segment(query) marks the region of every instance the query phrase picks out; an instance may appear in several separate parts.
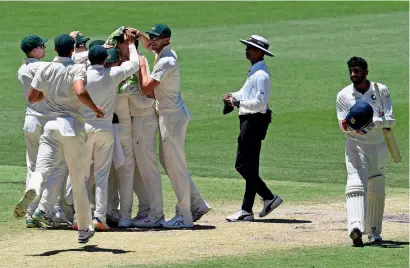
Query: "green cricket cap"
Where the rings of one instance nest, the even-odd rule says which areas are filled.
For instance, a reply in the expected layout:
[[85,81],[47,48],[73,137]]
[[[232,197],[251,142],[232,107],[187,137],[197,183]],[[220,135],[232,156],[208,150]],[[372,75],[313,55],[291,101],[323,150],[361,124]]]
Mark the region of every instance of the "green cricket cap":
[[106,50],[103,46],[99,45],[95,45],[97,46],[94,46],[89,50],[88,57],[91,64],[99,64],[103,62],[107,59],[108,55],[107,51]]
[[66,34],[62,34],[56,37],[54,42],[55,48],[57,51],[58,52],[68,52],[74,49],[75,41],[70,35]]
[[91,41],[89,45],[89,49],[91,49],[93,46],[98,45],[104,45],[105,41],[103,40],[95,40]]
[[77,45],[81,45],[86,43],[91,39],[87,37],[80,33],[79,32],[76,36],[76,43]]
[[110,48],[106,49],[108,55],[106,59],[106,63],[118,62],[119,61],[119,57],[116,49],[114,48]]
[[28,53],[34,49],[39,47],[47,42],[49,40],[46,38],[42,38],[36,35],[31,35],[24,37],[24,38],[21,42],[21,48],[23,52],[27,54]]
[[171,29],[165,24],[155,24],[150,30],[146,32],[149,35],[158,36],[156,37],[166,38],[171,37]]

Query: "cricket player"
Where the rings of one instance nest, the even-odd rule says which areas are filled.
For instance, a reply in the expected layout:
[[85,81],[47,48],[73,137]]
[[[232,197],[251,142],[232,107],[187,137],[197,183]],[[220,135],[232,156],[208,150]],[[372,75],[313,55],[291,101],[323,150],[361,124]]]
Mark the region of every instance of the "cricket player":
[[264,55],[272,57],[274,56],[269,50],[269,42],[261,36],[257,35],[253,35],[247,40],[240,40],[240,42],[246,46],[246,58],[250,61],[251,65],[244,85],[239,91],[224,95],[224,102],[232,106],[239,108],[240,132],[238,139],[237,155],[236,160],[235,167],[238,172],[246,181],[246,187],[241,208],[235,213],[227,217],[226,220],[231,222],[242,221],[250,221],[254,220],[253,209],[254,201],[256,194],[260,195],[263,200],[263,207],[259,214],[259,217],[264,217],[270,213],[283,202],[280,196],[274,195],[259,176],[259,163],[262,140],[264,140],[271,120],[271,111],[268,104],[271,86],[270,73],[264,61]]
[[[43,101],[31,104],[28,100],[28,94],[31,84],[36,72],[40,65],[40,60],[45,57],[46,48],[45,44],[48,40],[35,35],[31,35],[25,37],[21,42],[21,48],[27,57],[21,66],[18,71],[18,79],[23,90],[26,101],[26,114],[24,124],[24,133],[26,145],[26,162],[27,168],[26,187],[28,187],[29,182],[35,169],[41,134],[43,133],[43,127],[47,119],[47,112],[48,108],[46,102]],[[55,180],[63,178],[67,170],[64,159],[51,173],[47,183],[54,184]],[[27,209],[26,226],[29,228],[42,226],[39,222],[31,217],[38,205],[38,202],[32,202]],[[48,195],[47,190],[44,194]]]
[[75,42],[75,50],[72,56],[74,63],[83,64],[85,64],[87,69],[89,67],[90,63],[88,60],[88,50],[86,44],[90,39],[82,34],[81,32],[77,31],[72,31],[70,34],[71,37],[74,38]]
[[[384,167],[387,154],[387,148],[382,129],[391,128],[396,124],[388,87],[378,83],[381,100],[375,90],[375,83],[368,80],[368,64],[363,58],[353,57],[347,62],[351,83],[337,94],[336,107],[339,126],[346,136],[345,151],[346,168],[348,175],[346,189],[347,223],[348,232],[355,246],[363,246],[362,233],[368,234],[369,242],[381,242],[382,221],[385,203],[385,184]],[[365,122],[360,126],[355,127],[368,109],[366,104],[372,108],[374,113],[370,112],[370,123]],[[383,104],[383,111],[380,104]]]
[[[140,37],[140,42],[148,49],[155,53],[155,61],[152,73],[148,76],[147,67],[140,58],[141,78],[140,76],[142,94],[148,96],[154,94],[156,101],[156,109],[159,115],[159,124],[161,140],[160,147],[160,158],[165,169],[170,179],[178,200],[175,217],[161,225],[165,228],[191,228],[194,226],[193,222],[199,219],[211,209],[200,195],[187,169],[186,159],[184,150],[186,133],[190,116],[181,96],[180,87],[180,75],[177,55],[170,45],[171,31],[167,25],[163,24],[156,24],[147,33],[149,37],[134,29]],[[153,182],[148,185],[150,193],[155,193],[155,196],[161,195],[161,181],[159,177],[155,177],[157,181]]]
[[96,191],[95,195],[96,205],[96,209],[94,213],[93,225],[96,230],[107,231],[109,228],[106,223],[107,203],[107,192],[109,173],[112,162],[113,148],[114,141],[112,123],[116,93],[119,85],[124,79],[137,72],[139,67],[138,60],[138,55],[134,43],[137,37],[127,33],[124,41],[129,43],[130,60],[125,62],[119,66],[109,68],[105,68],[104,64],[109,55],[103,46],[94,46],[89,51],[89,58],[91,65],[87,71],[87,89],[91,97],[97,105],[105,108],[105,114],[104,118],[96,118],[94,112],[88,108],[84,108],[84,116],[86,119],[85,127],[88,135],[87,144],[89,163],[93,160],[94,166],[94,174]]
[[[86,72],[84,65],[74,63],[71,58],[74,49],[75,41],[70,35],[63,34],[56,37],[54,42],[56,51],[58,55],[53,61],[42,66],[37,72],[32,82],[28,97],[29,102],[33,103],[45,100],[49,107],[50,113],[56,114],[56,120],[50,120],[45,123],[43,133],[40,139],[40,144],[35,171],[23,196],[14,209],[16,215],[25,215],[27,207],[32,201],[39,198],[43,184],[55,165],[63,156],[68,164],[73,191],[74,203],[78,228],[78,243],[86,243],[94,234],[94,230],[89,228],[91,221],[91,214],[85,182],[85,176],[87,167],[86,136],[84,125],[84,119],[81,113],[81,106],[85,105],[95,112],[97,117],[104,118],[104,112],[102,108],[95,105],[85,88]],[[41,217],[47,217],[51,212],[39,207],[42,211]]]

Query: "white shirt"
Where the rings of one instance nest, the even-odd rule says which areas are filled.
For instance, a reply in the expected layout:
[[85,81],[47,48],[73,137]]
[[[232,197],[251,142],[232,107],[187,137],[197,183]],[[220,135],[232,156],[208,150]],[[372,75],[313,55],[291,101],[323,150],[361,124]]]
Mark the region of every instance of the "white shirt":
[[49,107],[49,113],[55,113],[56,116],[63,117],[67,116],[75,118],[81,121],[84,119],[80,110],[83,104],[81,102],[74,92],[73,87],[74,81],[78,80],[82,80],[86,81],[86,70],[84,65],[74,63],[71,58],[56,56],[53,61],[45,64],[39,68],[32,82],[31,86],[35,89],[44,93],[46,103]]
[[137,72],[139,68],[138,55],[135,46],[131,44],[130,48],[130,60],[123,63],[119,66],[108,68],[106,68],[102,65],[91,65],[87,71],[87,84],[86,88],[95,104],[104,108],[105,115],[104,118],[97,118],[94,111],[83,105],[83,110],[82,112],[86,120],[86,124],[85,126],[87,131],[110,131],[112,128],[112,122],[114,110],[116,93],[119,85],[126,78]]
[[[382,112],[377,97],[374,87],[374,82],[370,82],[370,88],[363,94],[356,90],[353,84],[348,85],[337,94],[336,107],[337,116],[339,123],[339,127],[345,132],[346,138],[367,144],[376,144],[384,142],[384,136],[381,128],[373,128],[364,135],[359,134],[354,131],[344,131],[343,129],[342,122],[345,119],[351,108],[356,102],[361,101],[366,102],[372,106],[374,113],[373,121],[380,120],[379,112]],[[394,119],[394,116],[389,90],[385,85],[378,83],[380,94],[384,108],[384,118],[388,120]]]
[[162,49],[160,53],[155,55],[156,61],[151,74],[150,77],[160,83],[155,89],[154,91],[156,99],[156,108],[160,114],[162,111],[173,111],[182,109],[186,109],[180,92],[180,74],[178,60],[177,56],[175,51],[171,49],[171,45],[167,45]]
[[271,85],[270,80],[270,74],[268,69],[264,61],[259,61],[250,67],[246,80],[242,88],[237,92],[231,93],[234,98],[240,101],[239,111],[239,115],[251,114],[258,113],[266,113],[268,106],[268,101],[270,93],[270,89]]
[[89,60],[88,61],[88,56],[89,50],[77,53],[74,52],[71,58],[72,58],[73,62],[77,64],[84,64],[86,66],[86,70],[91,64]]

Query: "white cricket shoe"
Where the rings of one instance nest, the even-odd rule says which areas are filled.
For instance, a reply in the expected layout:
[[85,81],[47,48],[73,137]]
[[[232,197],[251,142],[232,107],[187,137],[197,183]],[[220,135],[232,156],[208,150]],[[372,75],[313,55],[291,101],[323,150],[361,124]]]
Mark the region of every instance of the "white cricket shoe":
[[119,220],[118,227],[119,228],[130,228],[134,227],[134,223],[132,219],[126,218],[122,218]]
[[372,231],[368,234],[368,238],[369,242],[378,243],[382,242],[382,237],[376,232],[374,228],[372,228]]
[[241,209],[239,209],[236,213],[231,215],[226,218],[226,220],[230,222],[245,221],[253,221],[254,219],[254,214]]
[[263,200],[263,208],[259,214],[259,217],[264,217],[270,213],[280,205],[284,201],[278,195],[274,195],[274,198],[269,200]]
[[172,229],[178,229],[189,228],[193,228],[194,226],[193,222],[184,220],[183,216],[180,215],[176,215],[170,220],[163,223],[162,226],[163,228]]
[[59,207],[58,206],[57,211],[54,216],[53,219],[56,225],[55,226],[57,227],[63,225],[73,226],[72,225],[72,223],[67,219],[63,210]]
[[19,218],[21,218],[25,216],[27,212],[27,209],[30,204],[36,196],[36,190],[31,188],[26,190],[23,197],[20,200],[15,207],[14,212],[14,217]]
[[81,243],[86,243],[90,240],[89,239],[93,237],[95,232],[91,229],[89,228],[86,230],[78,230],[78,242]]
[[133,220],[133,225],[134,227],[143,228],[152,228],[161,227],[165,222],[164,215],[160,216],[162,217],[153,217],[149,216],[143,219],[137,220]]
[[204,202],[203,206],[199,207],[192,211],[191,210],[193,221],[193,222],[197,222],[199,220],[212,209],[211,208],[204,200]]

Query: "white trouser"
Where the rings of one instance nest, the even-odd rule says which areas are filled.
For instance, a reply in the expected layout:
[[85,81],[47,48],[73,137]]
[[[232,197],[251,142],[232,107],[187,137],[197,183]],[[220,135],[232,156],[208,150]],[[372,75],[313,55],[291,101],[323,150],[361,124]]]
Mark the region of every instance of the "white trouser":
[[159,125],[161,134],[160,153],[160,160],[162,165],[166,171],[178,200],[176,208],[178,214],[182,215],[184,219],[188,222],[192,221],[192,217],[191,210],[198,207],[203,206],[204,201],[200,195],[187,169],[185,153],[185,138],[189,121],[187,114],[182,109],[175,112],[159,114]]
[[108,213],[117,212],[119,211],[120,202],[119,193],[119,181],[118,174],[113,164],[112,164],[109,175],[108,188],[108,192],[107,211]]
[[[106,131],[102,132],[87,132],[88,136],[86,145],[87,149],[88,161],[91,167],[91,163],[93,160],[93,168],[90,172],[94,174],[95,190],[95,206],[94,217],[100,217],[105,219],[107,211],[107,197],[109,174],[112,162],[113,144],[113,136],[112,131]],[[86,184],[88,184],[89,190],[94,190],[93,187],[89,187],[94,183],[90,182]]]
[[59,126],[56,120],[52,120],[47,122],[44,127],[44,132],[41,136],[40,140],[40,144],[35,171],[29,183],[29,188],[35,189],[37,194],[36,199],[40,196],[42,186],[53,169],[63,156],[67,163],[73,191],[74,203],[77,221],[79,230],[86,230],[91,222],[91,216],[87,191],[85,183],[85,177],[87,165],[86,134],[83,124],[75,120],[75,136],[62,136],[59,130]]
[[136,173],[134,177],[134,191],[137,195],[139,200],[139,215],[148,215],[152,217],[163,217],[163,201],[161,177],[158,168],[156,154],[156,134],[159,128],[158,121],[158,116],[153,109],[152,113],[144,115],[132,117],[133,141],[136,163]]
[[[347,224],[349,233],[355,228],[359,228],[363,232],[365,232],[366,199],[366,195],[368,191],[369,179],[383,177],[383,187],[378,186],[377,188],[378,196],[383,195],[384,199],[384,177],[383,170],[387,154],[387,149],[385,141],[379,144],[364,144],[353,140],[347,139],[346,143],[345,152],[346,165],[348,176],[346,188],[346,196],[347,214],[348,220]],[[375,188],[372,186],[371,189],[372,193]]]
[[[40,137],[43,132],[43,126],[37,125],[32,133],[25,131],[24,132],[25,141],[26,145],[26,164],[27,168],[26,187],[27,188],[32,175],[35,171],[37,156],[39,148],[40,142]],[[67,170],[64,158],[63,161],[59,163],[56,163],[56,167],[52,171],[47,181],[46,190],[41,194],[46,194],[48,198],[50,192],[48,189],[55,189],[55,186],[58,186],[64,178],[63,177]],[[34,213],[35,210],[38,206],[40,199],[37,199],[28,206],[27,211],[27,215],[30,216]]]
[[133,201],[133,182],[135,167],[135,159],[132,141],[132,135],[131,118],[129,104],[129,99],[127,95],[123,96],[117,96],[115,106],[115,113],[117,114],[119,121],[119,132],[121,144],[124,153],[125,159],[124,165],[123,165],[116,170],[119,180],[120,206],[120,211],[121,217],[130,218],[131,216]]

